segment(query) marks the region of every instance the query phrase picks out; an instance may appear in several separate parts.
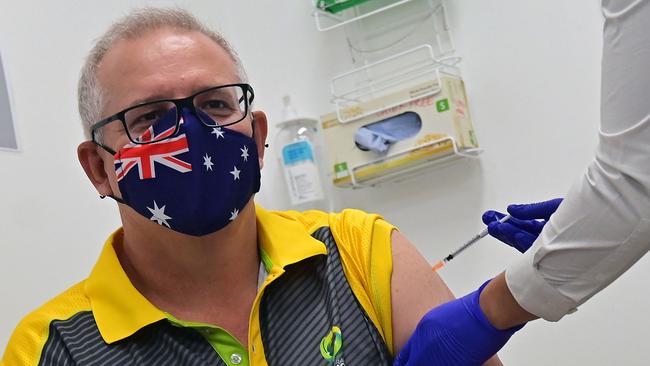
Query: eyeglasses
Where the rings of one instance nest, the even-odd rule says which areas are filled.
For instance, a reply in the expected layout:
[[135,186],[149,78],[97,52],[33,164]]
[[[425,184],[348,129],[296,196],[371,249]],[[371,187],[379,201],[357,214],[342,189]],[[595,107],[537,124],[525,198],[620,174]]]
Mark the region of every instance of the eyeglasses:
[[[143,103],[125,109],[96,123],[91,126],[92,141],[115,155],[114,150],[104,145],[104,141],[100,141],[106,126],[117,121],[121,123],[130,141],[135,144],[148,144],[164,140],[175,136],[179,128],[182,108],[189,108],[196,114],[203,124],[209,127],[224,127],[240,122],[247,116],[254,97],[253,88],[248,84],[228,84],[205,89],[185,98],[177,99],[166,99]],[[168,120],[175,115],[176,124],[173,132],[150,137],[145,139],[140,137],[151,127],[164,120]]]

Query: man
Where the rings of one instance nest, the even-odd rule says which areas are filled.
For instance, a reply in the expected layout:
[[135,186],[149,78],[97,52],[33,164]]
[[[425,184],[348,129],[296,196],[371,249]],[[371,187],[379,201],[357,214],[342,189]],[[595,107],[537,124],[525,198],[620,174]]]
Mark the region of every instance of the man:
[[111,27],[90,52],[79,83],[79,106],[87,138],[78,148],[79,161],[100,196],[117,200],[123,227],[110,236],[91,275],[25,318],[19,325],[9,343],[1,365],[92,365],[96,364],[143,365],[265,365],[388,365],[406,342],[422,315],[429,309],[454,297],[408,240],[378,216],[350,209],[336,215],[319,212],[270,212],[254,205],[253,198],[259,187],[268,124],[262,111],[252,111],[253,91],[237,56],[222,37],[204,27],[185,11],[148,8],[133,13]]

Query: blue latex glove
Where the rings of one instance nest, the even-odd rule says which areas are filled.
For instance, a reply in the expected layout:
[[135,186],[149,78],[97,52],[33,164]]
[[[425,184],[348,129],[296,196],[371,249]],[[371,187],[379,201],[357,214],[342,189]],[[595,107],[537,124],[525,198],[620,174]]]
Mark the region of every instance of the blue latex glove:
[[357,147],[365,151],[373,151],[380,154],[385,154],[392,145],[400,141],[414,137],[422,129],[422,122],[419,116],[413,112],[407,112],[386,119],[363,126],[356,131],[354,138]]
[[364,127],[362,127],[356,131],[354,138],[356,145],[361,149],[365,151],[374,151],[380,154],[386,153],[392,144],[398,141],[389,135],[378,132],[373,131]]
[[500,350],[514,333],[523,327],[523,325],[505,330],[499,330],[493,327],[480,308],[479,302],[480,294],[489,281],[477,290],[463,297],[439,306],[431,310],[422,318],[411,337],[394,361],[393,366],[413,366],[424,365],[428,366],[445,365],[462,366],[481,365]]
[[508,205],[507,212],[513,217],[503,224],[497,221],[506,215],[496,211],[486,211],[482,217],[483,222],[487,225],[489,234],[499,240],[515,248],[522,253],[530,248],[539,235],[546,223],[562,202],[562,198],[558,198],[538,203]]

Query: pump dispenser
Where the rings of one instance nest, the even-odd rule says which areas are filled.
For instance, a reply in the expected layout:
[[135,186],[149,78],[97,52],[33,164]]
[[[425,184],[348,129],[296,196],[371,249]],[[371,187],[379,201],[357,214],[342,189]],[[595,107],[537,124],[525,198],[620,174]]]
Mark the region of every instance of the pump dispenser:
[[290,200],[291,208],[299,211],[313,209],[328,211],[332,209],[328,196],[324,178],[324,171],[322,167],[321,138],[318,127],[318,120],[313,118],[299,116],[293,105],[289,95],[284,95],[283,100],[282,121],[277,124],[279,131],[274,142],[280,150],[279,160],[282,167]]

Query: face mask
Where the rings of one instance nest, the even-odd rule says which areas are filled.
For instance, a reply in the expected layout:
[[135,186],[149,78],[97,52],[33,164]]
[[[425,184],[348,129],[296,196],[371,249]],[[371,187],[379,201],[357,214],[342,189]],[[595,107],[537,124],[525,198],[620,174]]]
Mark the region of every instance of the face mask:
[[[128,143],[114,155],[117,178],[122,197],[118,201],[128,205],[144,217],[175,231],[194,236],[202,236],[222,229],[234,220],[260,186],[260,171],[256,144],[254,139],[236,131],[223,127],[207,127],[193,114],[183,109],[179,130],[174,134],[176,115],[165,116],[137,139],[143,142],[159,139],[161,135],[174,135],[164,140],[148,144]],[[210,118],[203,114],[201,118]]]

